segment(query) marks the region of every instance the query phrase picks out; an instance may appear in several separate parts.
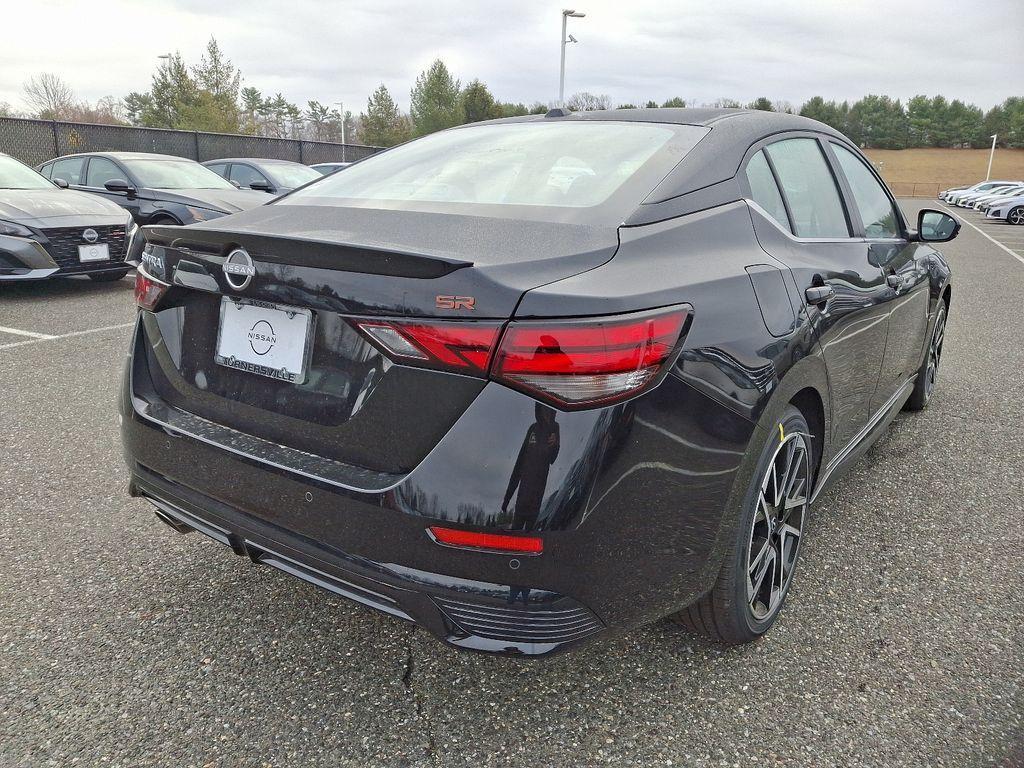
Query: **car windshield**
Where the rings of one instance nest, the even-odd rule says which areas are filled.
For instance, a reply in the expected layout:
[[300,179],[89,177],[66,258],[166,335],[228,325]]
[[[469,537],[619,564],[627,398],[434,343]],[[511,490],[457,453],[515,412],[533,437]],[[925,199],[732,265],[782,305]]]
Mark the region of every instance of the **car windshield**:
[[316,170],[299,164],[267,164],[264,168],[281,187],[294,188],[301,186],[311,181],[322,178],[321,174]]
[[624,215],[637,206],[708,130],[697,126],[630,122],[572,121],[543,122],[537,121],[476,126],[440,132],[368,158],[276,203],[296,205],[337,205],[446,212],[455,211],[482,215],[567,220],[607,220],[593,212],[607,204],[615,207],[615,215]]
[[124,159],[123,163],[136,178],[142,187],[154,189],[234,189],[232,184],[207,168],[193,161],[185,159]]
[[54,185],[48,181],[41,175],[27,166],[11,157],[0,155],[0,188],[7,189],[53,189]]

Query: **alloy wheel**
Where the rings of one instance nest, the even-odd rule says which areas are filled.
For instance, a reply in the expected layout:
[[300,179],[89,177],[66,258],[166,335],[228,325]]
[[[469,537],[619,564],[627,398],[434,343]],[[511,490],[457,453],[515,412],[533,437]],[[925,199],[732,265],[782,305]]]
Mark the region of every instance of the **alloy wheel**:
[[925,386],[925,398],[930,398],[935,386],[939,364],[941,359],[946,317],[942,311],[936,321],[929,347]]
[[753,618],[759,622],[767,621],[777,612],[788,590],[797,559],[809,502],[809,453],[804,435],[799,433],[785,435],[780,426],[780,441],[760,485],[747,551],[747,601]]
[[1020,225],[1024,224],[1024,207],[1017,207],[1010,211],[1007,218],[1009,222],[1016,225]]

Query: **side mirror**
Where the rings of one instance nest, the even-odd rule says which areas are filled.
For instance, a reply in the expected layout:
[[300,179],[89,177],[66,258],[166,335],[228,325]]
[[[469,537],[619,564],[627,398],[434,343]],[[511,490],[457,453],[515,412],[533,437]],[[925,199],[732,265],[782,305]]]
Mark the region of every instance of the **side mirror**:
[[125,193],[130,197],[134,196],[137,190],[124,179],[112,179],[105,182],[104,187],[107,191],[118,193]]
[[918,221],[917,240],[924,242],[948,242],[956,237],[961,227],[958,221],[946,213],[931,209],[922,209],[918,215]]
[[56,186],[61,189],[65,189],[69,188],[69,183],[65,180],[61,178],[52,178],[52,183]]
[[253,190],[268,192],[272,192],[272,188],[269,182],[263,181],[254,180],[249,184],[249,188]]

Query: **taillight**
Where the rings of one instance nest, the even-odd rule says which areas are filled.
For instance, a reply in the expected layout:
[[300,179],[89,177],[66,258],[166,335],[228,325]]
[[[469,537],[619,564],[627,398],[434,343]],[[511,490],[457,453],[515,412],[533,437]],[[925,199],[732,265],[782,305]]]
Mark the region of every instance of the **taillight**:
[[688,308],[677,307],[624,316],[546,321],[518,321],[510,323],[502,338],[491,369],[492,378],[563,408],[581,408],[607,404],[629,398],[659,381],[676,356],[681,335],[689,315]]
[[448,528],[437,526],[428,527],[429,534],[437,543],[447,546],[474,549],[483,551],[509,553],[529,555],[535,555],[543,553],[543,539],[536,536],[531,536],[485,533]]
[[501,327],[501,322],[480,322],[474,321],[434,322],[427,320],[406,321],[402,320],[359,320],[356,325],[367,335],[392,356],[415,365],[442,369],[475,376],[486,376],[488,368]]
[[675,358],[690,311],[689,307],[682,306],[625,315],[564,320],[510,321],[501,335],[501,322],[485,321],[379,320],[357,319],[355,325],[391,357],[410,365],[440,369],[493,379],[564,409],[577,409],[612,403],[631,397],[659,382]]
[[152,311],[158,304],[170,286],[166,283],[151,277],[140,267],[136,272],[134,291],[135,302],[139,308]]

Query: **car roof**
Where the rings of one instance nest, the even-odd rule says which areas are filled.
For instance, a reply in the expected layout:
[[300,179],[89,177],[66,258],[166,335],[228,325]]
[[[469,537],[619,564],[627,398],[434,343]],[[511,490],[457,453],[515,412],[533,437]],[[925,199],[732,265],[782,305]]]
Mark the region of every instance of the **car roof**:
[[237,162],[241,163],[264,164],[299,165],[303,164],[288,160],[273,158],[232,157],[230,158],[219,158],[201,162],[204,165],[215,163],[228,163]]
[[106,157],[120,160],[135,159],[174,160],[191,160],[191,158],[165,154],[122,151],[96,151],[92,152],[88,152],[65,155],[52,159],[59,160],[74,157],[90,157],[95,156]]

